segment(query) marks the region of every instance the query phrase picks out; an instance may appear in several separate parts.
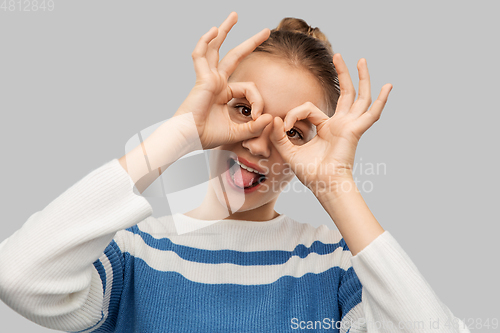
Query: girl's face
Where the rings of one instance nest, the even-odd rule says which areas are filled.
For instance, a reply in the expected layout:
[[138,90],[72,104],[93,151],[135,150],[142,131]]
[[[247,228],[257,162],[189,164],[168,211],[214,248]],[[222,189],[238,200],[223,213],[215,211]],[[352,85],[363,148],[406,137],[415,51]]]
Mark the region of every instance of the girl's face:
[[[270,136],[273,126],[271,122],[263,131],[260,136],[232,144],[221,145],[210,152],[210,167],[212,174],[221,175],[222,186],[213,186],[219,201],[223,206],[227,206],[224,191],[234,213],[234,203],[238,206],[238,212],[248,211],[265,205],[272,209],[280,193],[293,178],[294,174],[290,168],[284,161],[270,140]],[[256,52],[249,55],[241,62],[230,77],[229,82],[254,82],[264,101],[263,114],[267,113],[275,117],[285,118],[286,114],[292,109],[309,101],[322,110],[325,110],[324,96],[320,84],[313,74],[305,69],[294,68],[282,59],[260,52]],[[316,134],[316,128],[307,120],[302,120],[295,123],[293,129],[287,132],[289,138],[295,145],[303,145],[312,139]],[[231,119],[237,123],[247,122],[252,120],[249,100],[242,98],[229,100],[228,108]],[[241,170],[238,164],[234,164],[234,159],[247,164],[265,175],[265,180],[258,185],[248,188],[250,183],[261,178],[258,174]]]

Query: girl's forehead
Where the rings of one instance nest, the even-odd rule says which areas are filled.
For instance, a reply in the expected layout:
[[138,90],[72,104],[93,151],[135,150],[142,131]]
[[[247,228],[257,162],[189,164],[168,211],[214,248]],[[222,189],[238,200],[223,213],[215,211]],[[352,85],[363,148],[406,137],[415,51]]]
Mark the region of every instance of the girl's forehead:
[[304,68],[292,66],[284,59],[259,53],[251,54],[240,63],[233,73],[230,81],[237,82],[254,82],[258,90],[264,101],[264,106],[266,113],[270,113],[276,116],[285,116],[287,112],[291,109],[310,101],[320,109],[325,108],[322,88],[318,80],[311,72]]

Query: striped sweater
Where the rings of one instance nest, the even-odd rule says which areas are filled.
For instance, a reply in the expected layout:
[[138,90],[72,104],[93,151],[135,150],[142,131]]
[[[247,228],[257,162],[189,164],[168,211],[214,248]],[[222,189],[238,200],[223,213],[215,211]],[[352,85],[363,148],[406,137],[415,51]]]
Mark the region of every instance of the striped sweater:
[[[132,180],[117,160],[113,159],[90,173],[63,193],[42,210],[33,214],[18,231],[0,244],[0,299],[17,312],[42,326],[69,332],[292,332],[303,330],[325,332],[470,332],[442,303],[396,240],[386,231],[356,255],[352,255],[338,230],[331,230],[323,225],[317,228],[298,222],[283,214],[269,221],[259,222],[231,220],[201,221],[179,213],[157,218],[152,216],[152,207],[145,198],[134,193]],[[187,233],[179,232],[182,228],[191,229]]]

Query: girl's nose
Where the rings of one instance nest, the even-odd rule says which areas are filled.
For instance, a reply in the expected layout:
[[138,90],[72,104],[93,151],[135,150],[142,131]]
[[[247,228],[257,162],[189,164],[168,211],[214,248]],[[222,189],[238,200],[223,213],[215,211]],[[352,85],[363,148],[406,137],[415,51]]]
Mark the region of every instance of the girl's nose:
[[260,155],[266,158],[270,158],[271,146],[272,144],[269,137],[272,129],[272,122],[265,127],[260,136],[255,137],[242,141],[242,146],[250,151],[251,155]]

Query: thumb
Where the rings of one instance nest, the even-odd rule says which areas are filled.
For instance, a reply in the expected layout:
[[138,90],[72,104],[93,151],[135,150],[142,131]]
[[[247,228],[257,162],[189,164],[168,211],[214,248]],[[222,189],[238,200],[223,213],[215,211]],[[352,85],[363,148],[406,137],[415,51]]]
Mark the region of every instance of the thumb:
[[253,137],[259,136],[267,125],[269,125],[272,121],[272,116],[268,114],[264,114],[257,117],[257,119],[241,124],[235,124],[231,127],[232,133],[231,137],[232,137],[234,142],[243,141]]
[[286,162],[290,162],[293,155],[294,155],[298,148],[293,144],[291,142],[286,134],[283,121],[280,117],[275,117],[273,121],[273,128],[270,137],[271,141],[282,157]]

